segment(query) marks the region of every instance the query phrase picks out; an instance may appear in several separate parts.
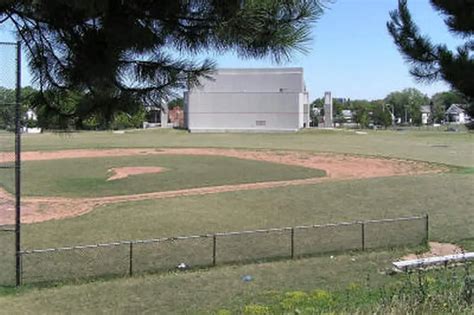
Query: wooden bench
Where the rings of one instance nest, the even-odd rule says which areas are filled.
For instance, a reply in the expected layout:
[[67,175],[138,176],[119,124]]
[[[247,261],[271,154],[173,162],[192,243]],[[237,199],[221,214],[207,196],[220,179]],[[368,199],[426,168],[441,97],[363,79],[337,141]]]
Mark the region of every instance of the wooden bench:
[[446,266],[446,265],[454,263],[460,263],[468,261],[474,260],[474,252],[469,252],[467,253],[455,254],[451,255],[422,258],[410,260],[399,261],[393,262],[394,267],[400,271],[407,271],[411,269],[415,269],[424,268],[442,265]]

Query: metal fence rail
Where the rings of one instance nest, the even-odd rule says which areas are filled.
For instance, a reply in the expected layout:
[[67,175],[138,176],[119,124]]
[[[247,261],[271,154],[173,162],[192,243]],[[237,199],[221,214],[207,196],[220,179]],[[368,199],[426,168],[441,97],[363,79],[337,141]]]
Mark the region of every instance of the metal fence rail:
[[173,270],[182,262],[189,268],[209,267],[220,264],[253,262],[272,259],[295,258],[311,255],[352,250],[363,250],[387,247],[417,245],[428,241],[428,215],[390,219],[343,222],[331,224],[299,226],[197,235],[159,238],[143,240],[130,240],[99,244],[28,250],[21,251],[22,265],[22,282],[28,283],[71,280],[95,277],[132,275],[136,273],[147,273]]

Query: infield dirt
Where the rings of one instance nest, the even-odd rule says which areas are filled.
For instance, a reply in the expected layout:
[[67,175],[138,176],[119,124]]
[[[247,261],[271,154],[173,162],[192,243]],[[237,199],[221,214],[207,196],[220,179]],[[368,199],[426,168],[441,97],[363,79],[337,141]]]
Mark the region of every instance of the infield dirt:
[[[347,180],[394,176],[404,176],[442,172],[447,169],[427,163],[404,160],[334,154],[319,154],[303,152],[279,151],[259,151],[224,149],[190,149],[119,149],[97,150],[69,150],[44,152],[32,151],[22,153],[22,161],[54,160],[59,159],[79,158],[154,155],[172,155],[221,156],[269,162],[323,170],[326,172],[326,177],[321,177],[280,181],[274,181],[204,187],[128,195],[88,198],[38,197],[22,197],[22,223],[31,223],[77,216],[90,212],[96,207],[107,204],[141,200],[171,198],[183,196],[200,195],[245,190],[264,189],[289,186],[314,184],[328,181]],[[14,197],[0,188],[0,225],[10,224],[14,223]],[[115,174],[108,180],[146,173],[157,173],[163,171],[161,167],[148,168],[137,167],[132,170],[115,169]],[[0,159],[0,163],[7,162]]]

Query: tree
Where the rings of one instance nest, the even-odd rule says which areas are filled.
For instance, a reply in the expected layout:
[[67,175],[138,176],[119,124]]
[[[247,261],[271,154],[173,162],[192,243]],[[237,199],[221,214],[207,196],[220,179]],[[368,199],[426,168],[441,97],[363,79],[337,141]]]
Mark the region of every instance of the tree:
[[354,114],[353,113],[354,121],[362,128],[366,128],[369,126],[370,120],[370,102],[369,102],[365,100],[354,100],[351,102]]
[[111,124],[111,129],[117,130],[122,129],[138,128],[142,128],[143,124],[145,120],[146,113],[144,109],[142,109],[135,113],[136,114],[130,115],[131,114],[121,112],[116,114],[112,123]]
[[176,107],[181,108],[181,110],[184,106],[184,99],[181,97],[179,97],[174,99],[169,102],[168,103],[168,109],[170,109],[170,110]]
[[170,0],[158,1],[148,0],[134,1],[112,0],[3,0],[0,5],[0,22],[10,21],[23,41],[29,58],[29,63],[42,92],[46,90],[66,90],[84,94],[88,102],[78,102],[66,112],[57,111],[57,107],[51,106],[50,110],[69,119],[84,119],[98,113],[107,123],[112,120],[116,112],[134,112],[141,103],[158,106],[176,90],[197,84],[200,77],[209,76],[215,68],[215,63],[208,58],[200,62],[179,56],[191,56],[211,50],[219,52],[232,51],[245,58],[258,58],[270,56],[276,61],[289,59],[293,51],[306,51],[306,44],[310,37],[310,28],[323,12],[325,0]]
[[408,123],[411,121],[415,123],[421,122],[421,115],[420,108],[422,105],[426,105],[430,102],[429,98],[418,90],[413,88],[408,88],[401,91],[391,92],[385,99],[385,103],[393,108],[393,113],[396,118],[400,118],[403,123]]
[[[13,130],[15,122],[15,111],[16,93],[15,89],[11,89],[0,87],[0,129]],[[21,105],[20,111],[21,115],[25,114],[28,109],[31,108],[31,97],[36,91],[31,86],[27,86],[22,88],[20,93],[21,97],[20,101]]]
[[316,98],[310,105],[310,114],[311,126],[318,126],[320,122],[324,116],[324,98]]
[[74,111],[84,99],[84,97],[81,93],[67,90],[49,89],[42,92],[38,91],[31,96],[31,105],[35,110],[38,120],[37,124],[39,128],[56,130],[61,129],[83,129],[83,122],[92,117],[78,116],[74,117],[69,114]]
[[467,104],[467,101],[463,95],[458,92],[454,91],[449,91],[445,92],[442,92],[434,94],[431,98],[431,102],[432,101],[434,105],[438,105],[443,107],[444,109],[445,110],[449,108],[452,104]]
[[462,94],[458,92],[454,91],[448,91],[446,92],[442,92],[434,94],[431,98],[432,108],[432,113],[433,111],[432,118],[433,122],[438,123],[442,122],[445,118],[445,111],[453,104],[467,104],[468,102]]
[[382,106],[378,105],[374,107],[373,114],[373,120],[375,125],[384,126],[382,127],[386,128],[392,125],[392,117],[390,111]]
[[452,88],[464,94],[470,100],[469,112],[474,115],[474,39],[474,0],[431,0],[432,7],[445,16],[445,23],[453,34],[466,40],[464,45],[457,47],[456,51],[450,51],[445,44],[433,44],[429,37],[421,34],[419,29],[413,21],[407,6],[407,0],[399,0],[398,9],[390,12],[391,19],[387,24],[387,28],[399,50],[407,62],[411,64],[410,72],[417,80],[429,82],[437,80],[442,80],[450,84]]

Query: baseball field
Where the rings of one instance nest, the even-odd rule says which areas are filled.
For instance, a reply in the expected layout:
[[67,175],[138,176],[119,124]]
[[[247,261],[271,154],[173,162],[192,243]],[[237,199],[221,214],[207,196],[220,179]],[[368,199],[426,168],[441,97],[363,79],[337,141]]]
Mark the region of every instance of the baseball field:
[[[409,129],[401,131],[370,131],[362,134],[351,131],[326,131],[308,130],[293,134],[191,134],[176,130],[134,130],[123,133],[103,132],[27,135],[23,137],[22,191],[23,195],[22,248],[26,250],[176,236],[362,220],[392,218],[425,214],[430,215],[430,240],[454,243],[474,251],[474,141],[472,133]],[[380,272],[395,259],[417,248],[398,248],[364,252],[343,253],[331,258],[325,255],[297,260],[271,261],[245,265],[229,265],[203,270],[146,275],[129,278],[103,279],[87,283],[65,283],[57,287],[26,287],[19,290],[8,288],[0,289],[0,304],[7,313],[50,312],[86,312],[98,309],[116,313],[138,312],[187,313],[211,312],[222,307],[237,307],[242,303],[264,299],[269,291],[332,289],[368,278],[373,287],[391,280]],[[0,172],[0,226],[13,224],[13,176],[3,168]],[[2,267],[11,264],[11,238],[0,237]],[[9,279],[13,270],[10,266],[0,270],[0,278]],[[0,152],[0,165],[6,165],[11,157],[7,151]],[[241,276],[249,274],[255,279],[249,283],[241,282]]]

